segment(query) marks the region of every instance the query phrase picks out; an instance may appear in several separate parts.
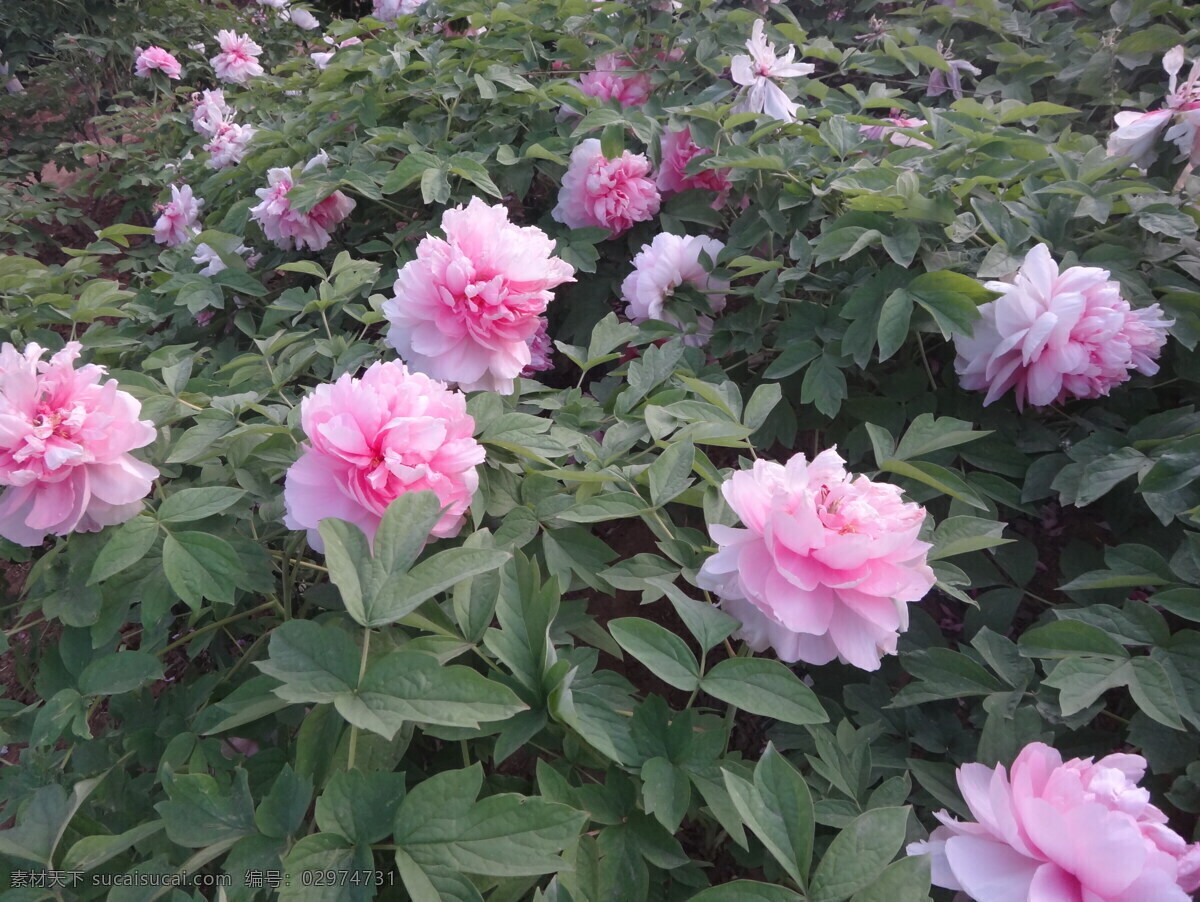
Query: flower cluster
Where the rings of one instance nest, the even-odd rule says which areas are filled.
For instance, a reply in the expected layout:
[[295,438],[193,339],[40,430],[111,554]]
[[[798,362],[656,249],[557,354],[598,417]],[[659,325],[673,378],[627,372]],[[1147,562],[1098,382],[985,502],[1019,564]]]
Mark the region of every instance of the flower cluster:
[[[685,284],[704,294],[709,312],[718,313],[725,307],[728,284],[711,278],[700,259],[704,253],[713,261],[724,247],[723,241],[707,237],[687,237],[661,232],[650,244],[644,245],[633,260],[634,270],[624,280],[621,287],[622,299],[627,305],[626,315],[635,323],[651,319],[668,322],[685,330],[685,324],[676,313],[663,308],[676,290]],[[711,335],[713,323],[712,318],[702,313],[697,316],[694,332],[685,339],[685,343],[697,346],[704,344]]]
[[1120,295],[1120,284],[1109,279],[1109,271],[1094,267],[1070,267],[1061,271],[1044,243],[1030,250],[1013,283],[989,282],[985,286],[1003,296],[982,306],[972,337],[956,336],[957,357],[955,365],[963,388],[986,391],[985,406],[1013,388],[1018,409],[1026,403],[1039,407],[1072,397],[1085,399],[1106,396],[1112,387],[1128,380],[1132,369],[1151,376],[1159,370],[1155,361],[1165,343],[1171,320],[1165,319],[1158,304],[1135,310]]
[[746,528],[709,525],[719,551],[703,563],[696,584],[719,595],[722,607],[742,623],[740,634],[755,651],[771,648],[782,660],[824,664],[835,658],[866,670],[878,670],[883,655],[896,653],[899,634],[909,626],[907,604],[922,599],[936,580],[925,559],[930,545],[916,538],[927,514],[919,505],[903,501],[899,487],[850,476],[836,450],[829,449],[809,461],[800,453],[784,464],[758,459],[750,470],[738,471],[722,485],[722,494]]
[[287,471],[284,488],[285,523],[289,528],[307,530],[309,542],[318,551],[324,550],[318,528],[321,519],[338,518],[355,524],[372,540],[388,504],[404,493],[432,489],[446,509],[431,532],[436,538],[456,535],[478,484],[477,466],[486,458],[484,448],[472,438],[475,420],[466,412],[466,396],[396,362],[376,362],[358,379],[346,374],[333,383],[320,385],[300,403],[301,426],[307,440],[297,461]]
[[956,781],[975,821],[959,822],[943,810],[935,815],[942,824],[927,841],[909,845],[909,855],[931,855],[933,884],[966,893],[977,902],[1029,902],[1079,900],[1092,902],[1187,902],[1200,886],[1200,844],[1190,844],[1168,827],[1166,815],[1150,802],[1149,792],[1137,785],[1144,775],[1147,761],[1139,755],[1115,754],[1099,759],[1063,759],[1056,750],[1037,741],[1023,748],[1008,773],[1002,765],[993,769],[977,763],[960,766]]
[[200,134],[210,140],[203,147],[210,155],[208,167],[216,169],[237,165],[245,154],[249,143],[256,131],[254,127],[233,122],[234,110],[227,104],[222,89],[214,89],[196,93],[193,97],[193,128]]
[[707,152],[693,141],[690,128],[685,125],[682,129],[665,130],[660,140],[661,164],[656,179],[657,187],[664,196],[688,189],[700,189],[713,191],[716,196],[712,203],[713,209],[721,209],[725,204],[732,188],[729,169],[703,169],[693,176],[686,173],[687,166],[696,157]]
[[205,201],[194,197],[191,187],[187,185],[179,186],[172,185],[171,190],[172,200],[161,208],[161,212],[153,228],[155,242],[171,247],[183,243],[199,233],[199,212]]
[[604,156],[599,139],[591,138],[580,142],[572,153],[569,167],[564,175],[558,201],[551,214],[553,218],[571,228],[598,227],[609,229],[612,238],[628,230],[636,222],[648,221],[658,213],[662,200],[654,181],[650,177],[651,165],[646,156],[623,151],[621,157],[611,160]]
[[583,93],[603,101],[615,100],[623,107],[643,105],[649,97],[651,89],[651,82],[649,72],[635,72],[622,76],[621,70],[637,69],[635,64],[627,58],[614,53],[603,55],[596,59],[593,70],[580,76],[579,85]]
[[[273,168],[268,171],[268,187],[255,190],[262,203],[250,209],[250,217],[260,224],[266,237],[285,250],[306,247],[312,250],[321,250],[329,244],[331,229],[344,219],[355,208],[356,202],[340,191],[335,191],[315,205],[306,213],[293,209],[287,196],[294,183],[293,169]],[[303,168],[304,173],[327,160],[323,153],[310,160]]]
[[152,466],[132,457],[129,452],[155,441],[154,424],[140,418],[141,404],[112,380],[102,381],[104,369],[96,365],[74,366],[82,345],[70,342],[47,361],[42,360],[45,349],[31,342],[22,353],[6,342],[0,349],[0,485],[8,487],[0,498],[0,537],[23,546],[39,546],[48,534],[59,535],[96,530],[134,518],[159,471]]
[[394,285],[395,296],[384,304],[383,311],[391,325],[387,340],[415,370],[458,384],[464,390],[486,389],[507,394],[513,390],[515,378],[532,363],[531,341],[544,325],[542,317],[558,285],[573,281],[573,267],[553,255],[554,243],[537,227],[520,227],[510,222],[505,206],[489,206],[476,197],[464,208],[460,206],[443,213],[442,228],[446,238],[427,237],[418,245],[416,258],[401,269]]

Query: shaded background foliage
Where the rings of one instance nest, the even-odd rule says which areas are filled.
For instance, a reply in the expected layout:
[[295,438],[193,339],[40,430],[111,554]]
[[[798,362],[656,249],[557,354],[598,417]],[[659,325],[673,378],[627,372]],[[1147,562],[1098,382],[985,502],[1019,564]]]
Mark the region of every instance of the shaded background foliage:
[[[798,88],[807,112],[792,126],[734,114],[726,66],[750,33],[752,11],[702,2],[675,16],[644,4],[441,2],[391,28],[342,21],[327,30],[363,38],[318,73],[282,22],[259,28],[271,74],[229,97],[260,133],[237,170],[205,169],[186,97],[212,83],[204,58],[218,27],[246,26],[236,6],[164,0],[0,12],[0,30],[28,93],[0,98],[0,115],[21,122],[73,84],[88,84],[88,104],[30,130],[6,128],[0,213],[2,338],[57,347],[73,336],[138,399],[160,434],[145,456],[164,474],[143,514],[123,526],[5,555],[33,566],[10,606],[14,678],[0,721],[8,745],[0,851],[10,869],[232,873],[231,900],[270,896],[242,879],[249,870],[290,874],[283,898],[368,899],[375,888],[304,886],[305,872],[385,868],[380,898],[526,899],[947,899],[914,858],[892,862],[903,841],[921,838],[940,807],[965,815],[952,775],[961,762],[1008,763],[1027,741],[1050,741],[1067,756],[1135,749],[1150,761],[1148,784],[1180,833],[1194,839],[1200,804],[1200,531],[1200,414],[1195,409],[1200,300],[1195,177],[1173,190],[1181,166],[1166,152],[1143,174],[1103,150],[1115,111],[1157,107],[1165,87],[1160,55],[1197,37],[1196,8],[1172,2],[1011,3],[772,5],[773,38],[818,66]],[[509,398],[476,393],[469,405],[489,457],[465,533],[393,568],[407,595],[356,599],[351,573],[382,565],[352,543],[337,561],[316,555],[281,524],[280,478],[298,453],[297,402],[310,388],[385,356],[378,304],[445,208],[478,195],[506,204],[514,221],[542,226],[580,273],[549,308],[557,367]],[[898,654],[871,675],[839,664],[789,669],[726,645],[732,625],[693,585],[711,545],[705,524],[733,522],[717,488],[732,468],[836,445],[855,470],[895,482],[928,507],[938,586],[913,612]],[[1008,397],[986,408],[956,382],[952,336],[970,331],[988,279],[1009,275],[1029,248],[1044,240],[1060,259],[1108,267],[1137,307],[1157,301],[1176,319],[1158,377],[1137,376],[1105,398],[1017,412]],[[584,136],[655,157],[664,126],[685,124],[734,180],[732,202],[715,212],[703,191],[669,198],[659,218],[613,241],[550,220],[567,156]],[[722,238],[716,273],[734,284],[709,349],[684,348],[667,329],[619,322],[619,287],[638,248],[661,229]],[[292,190],[301,207],[341,189],[359,205],[323,254],[272,249],[247,217],[269,168],[303,162],[323,148],[332,162]],[[173,179],[187,180],[206,201],[202,239],[228,256],[226,272],[201,277],[187,249],[162,250],[143,235]],[[656,90],[645,107],[625,110],[584,97],[567,79],[616,48],[652,66]],[[465,700],[441,719],[408,711],[397,673],[446,680]],[[469,857],[462,837],[420,834],[452,801],[467,820],[490,811],[504,827]],[[983,70],[959,99],[924,92],[941,43]],[[186,70],[180,85],[132,80],[133,46],[154,43],[179,51]],[[863,139],[858,130],[895,110],[922,118],[928,149]],[[369,676],[394,713],[382,721],[351,706]],[[90,886],[70,898],[154,898],[154,891]],[[434,23],[464,17],[487,33],[472,38],[438,35]],[[362,5],[312,4],[320,16],[368,13]],[[44,175],[46,161],[80,174],[68,187]],[[422,510],[397,505],[395,542]],[[251,267],[231,251],[244,239],[264,256]],[[312,660],[347,679],[331,691]],[[466,560],[493,562],[464,579]],[[205,898],[193,887],[159,897]]]

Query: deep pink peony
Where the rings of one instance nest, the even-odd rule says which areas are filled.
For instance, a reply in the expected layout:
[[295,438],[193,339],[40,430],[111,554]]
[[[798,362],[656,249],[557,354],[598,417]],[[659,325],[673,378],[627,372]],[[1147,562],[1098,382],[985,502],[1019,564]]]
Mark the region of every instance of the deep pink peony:
[[1026,746],[1013,763],[1010,776],[1001,765],[994,769],[974,763],[959,767],[956,781],[976,822],[959,822],[943,810],[935,815],[942,824],[927,841],[909,845],[909,855],[930,854],[934,885],[964,892],[977,902],[1187,902],[1200,884],[1200,844],[1190,845],[1167,826],[1167,816],[1150,802],[1149,791],[1136,786],[1145,774],[1146,759],[1134,754],[1113,754],[1099,760],[1075,759],[1065,762],[1056,750],[1037,741]]
[[457,535],[479,481],[476,466],[485,461],[485,449],[473,439],[474,419],[466,413],[466,396],[397,362],[376,362],[358,379],[346,374],[333,383],[319,386],[301,402],[301,426],[307,438],[298,460],[287,471],[284,488],[285,524],[292,529],[307,529],[309,542],[317,551],[324,551],[318,528],[320,520],[331,517],[353,522],[372,540],[388,504],[406,492],[432,490],[447,509],[431,532],[436,538]]
[[711,207],[718,209],[724,206],[732,187],[729,177],[730,169],[705,169],[694,175],[686,175],[686,168],[692,159],[707,152],[693,142],[689,126],[678,130],[665,130],[660,140],[661,163],[657,177],[657,186],[664,195],[690,189],[712,190],[716,195]]
[[171,186],[172,200],[163,206],[153,228],[155,242],[171,247],[183,243],[199,233],[199,211],[205,202],[194,197],[190,186]]
[[[621,289],[627,317],[635,323],[653,319],[671,323],[683,329],[685,324],[675,315],[664,309],[664,305],[681,286],[688,285],[705,295],[713,313],[720,312],[726,304],[725,292],[729,287],[728,283],[713,279],[705,269],[700,257],[703,252],[713,261],[724,248],[724,243],[714,238],[699,236],[680,236],[662,232],[651,243],[643,246],[633,260],[634,270],[624,279]],[[685,339],[685,343],[700,347],[711,336],[713,321],[709,316],[702,314],[697,317],[696,330]]]
[[232,30],[225,29],[218,32],[217,39],[221,52],[210,60],[217,78],[228,83],[242,84],[252,77],[263,75],[264,70],[257,60],[263,49],[247,35],[240,35]]
[[1109,271],[1094,267],[1071,267],[1061,271],[1044,243],[1030,250],[1013,283],[988,282],[985,287],[1004,296],[981,306],[973,337],[955,336],[958,355],[955,364],[963,388],[986,391],[985,407],[1013,387],[1019,410],[1026,403],[1039,407],[1069,398],[1093,398],[1107,396],[1112,387],[1128,380],[1132,369],[1151,376],[1159,370],[1155,361],[1166,341],[1170,321],[1156,304],[1135,310],[1121,297],[1119,283],[1109,280]]
[[151,421],[139,420],[140,403],[113,380],[101,381],[105,369],[95,365],[73,368],[82,348],[78,342],[70,342],[47,361],[40,360],[46,350],[31,342],[21,354],[9,343],[0,346],[0,485],[8,486],[0,500],[0,536],[22,546],[39,546],[48,534],[97,531],[104,526],[123,522],[136,516],[159,471],[127,453],[155,441],[155,429]]
[[557,204],[551,214],[553,218],[571,228],[602,227],[610,230],[610,237],[616,237],[630,228],[635,222],[648,221],[658,213],[661,201],[657,187],[649,177],[652,165],[644,155],[635,155],[626,150],[618,159],[610,160],[603,155],[599,138],[583,140],[573,151],[568,168],[564,176]]
[[803,454],[796,454],[785,465],[758,459],[750,470],[737,471],[721,486],[724,497],[746,526],[741,529],[712,524],[710,534],[720,548],[700,569],[696,584],[719,595],[723,609],[743,623],[739,635],[757,652],[772,647],[782,660],[824,664],[835,658],[868,671],[879,669],[882,655],[896,653],[898,637],[908,626],[907,603],[921,600],[936,580],[925,559],[930,545],[917,539],[926,512],[917,504],[903,501],[899,487],[850,476],[835,449],[829,449],[809,463]]
[[181,76],[181,64],[173,55],[161,47],[153,46],[139,51],[135,61],[135,77],[149,77],[151,70],[161,71],[167,78],[178,80]]
[[614,53],[601,55],[595,62],[593,71],[583,74],[579,80],[579,86],[583,93],[603,101],[616,100],[624,107],[644,105],[651,92],[651,80],[648,72],[636,72],[626,75],[620,74],[621,70],[635,69],[635,63]]
[[[250,216],[261,225],[265,236],[285,250],[307,247],[312,250],[321,250],[329,244],[331,230],[355,208],[355,201],[337,190],[304,213],[292,209],[287,196],[294,183],[293,170],[284,168],[273,168],[268,171],[268,187],[255,190],[262,203],[250,209]],[[302,171],[307,171],[327,159],[323,152],[307,163]]]
[[514,391],[514,380],[531,361],[530,341],[538,329],[555,287],[574,280],[571,265],[553,256],[554,242],[536,227],[519,227],[509,221],[507,209],[501,205],[490,206],[474,197],[465,209],[461,206],[445,211],[441,224],[446,238],[426,237],[417,248],[417,258],[401,268],[394,285],[395,296],[383,304],[383,312],[391,324],[387,340],[414,370],[457,384],[464,390]]

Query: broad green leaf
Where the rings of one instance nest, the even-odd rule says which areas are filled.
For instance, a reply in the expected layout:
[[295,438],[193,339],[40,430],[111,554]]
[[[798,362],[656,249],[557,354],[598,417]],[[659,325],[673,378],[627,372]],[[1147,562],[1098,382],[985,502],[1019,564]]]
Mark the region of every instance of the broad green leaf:
[[944,467],[924,461],[908,462],[892,459],[883,461],[880,465],[881,470],[914,479],[973,507],[987,511],[987,505],[960,475]]
[[875,808],[857,817],[836,836],[826,851],[814,873],[810,886],[809,897],[812,902],[841,902],[874,883],[884,871],[904,843],[910,808]]
[[[340,881],[339,875],[372,871],[374,864],[370,846],[352,844],[338,834],[316,833],[303,837],[293,846],[284,863],[286,875],[285,885],[279,892],[280,902],[365,902],[374,896],[374,886]],[[320,875],[323,879],[314,879],[314,875]]]
[[157,819],[136,826],[118,835],[94,835],[86,836],[74,843],[64,856],[61,865],[61,870],[86,872],[123,852],[164,828],[164,821]]
[[1102,630],[1092,625],[1074,620],[1061,620],[1031,628],[1021,635],[1018,644],[1023,654],[1033,657],[1052,658],[1069,657],[1077,655],[1101,655],[1124,658],[1129,656],[1125,648]]
[[676,833],[687,811],[691,797],[690,783],[686,771],[666,758],[655,757],[646,761],[642,766],[641,772],[643,807],[647,814],[652,814],[669,833]]
[[774,718],[791,724],[802,725],[828,722],[828,717],[814,693],[788,668],[778,661],[758,658],[730,658],[719,663],[703,676],[700,686],[702,690],[719,699],[751,713]]
[[930,885],[930,855],[912,855],[900,859],[888,866],[872,884],[854,895],[851,902],[928,902]]
[[153,518],[142,516],[137,516],[118,527],[110,533],[108,540],[97,556],[87,583],[90,586],[99,583],[141,561],[152,548],[159,533],[159,529]]
[[339,834],[351,842],[367,844],[379,841],[391,833],[397,809],[405,793],[404,773],[373,772],[368,773],[355,769],[335,773],[316,803],[315,812],[317,826],[322,832]]
[[689,898],[688,902],[805,902],[805,898],[786,887],[747,880],[737,880],[706,889]]
[[330,702],[340,696],[350,694],[357,685],[360,663],[360,650],[348,634],[339,629],[304,620],[290,620],[276,627],[269,638],[269,660],[254,663],[261,671],[281,681],[283,685],[274,690],[277,695],[291,702]]
[[37,862],[48,868],[64,821],[70,816],[71,807],[66,790],[56,783],[36,789],[28,800],[15,812],[16,822],[13,827],[0,832],[0,854]]
[[227,839],[232,839],[255,832],[254,809],[248,786],[246,770],[238,769],[230,786],[224,792],[213,777],[207,774],[177,774],[164,784],[169,800],[157,803],[154,807],[164,821],[167,834],[172,842],[190,848],[202,848]]
[[197,520],[220,513],[236,503],[246,493],[242,489],[216,486],[212,487],[183,489],[168,496],[157,511],[157,519],[164,523],[177,523]]
[[243,571],[240,559],[228,542],[216,536],[194,531],[171,533],[165,538],[163,550],[163,568],[172,589],[193,609],[198,609],[204,598],[217,602],[233,604],[237,576]]
[[313,785],[311,778],[306,775],[297,775],[289,765],[285,764],[255,812],[255,823],[263,835],[278,839],[286,839],[298,830],[308,809],[312,797]]
[[144,685],[163,679],[163,668],[160,660],[150,653],[138,650],[119,652],[105,656],[91,663],[84,669],[79,678],[79,690],[85,696],[108,696],[132,691]]
[[950,417],[935,417],[931,414],[923,413],[915,418],[899,441],[893,456],[895,460],[904,461],[923,456],[944,448],[951,447],[989,436],[991,431],[979,431],[974,429],[971,423]]
[[700,672],[699,665],[694,655],[681,638],[660,625],[641,618],[631,617],[615,619],[609,623],[609,631],[621,647],[634,656],[658,677],[672,686],[688,691],[696,689],[699,684]]
[[881,310],[877,333],[879,352],[879,359],[881,363],[892,357],[904,343],[907,338],[913,303],[911,295],[904,289],[897,289],[888,296]]
[[692,481],[690,477],[695,456],[695,449],[691,441],[674,441],[647,470],[652,502],[657,508],[671,501],[688,488]]

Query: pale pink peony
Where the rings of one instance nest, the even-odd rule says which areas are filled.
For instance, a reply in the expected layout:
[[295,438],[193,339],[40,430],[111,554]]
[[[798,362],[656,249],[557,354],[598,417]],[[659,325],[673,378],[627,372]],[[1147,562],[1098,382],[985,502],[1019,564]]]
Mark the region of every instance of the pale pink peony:
[[959,822],[943,810],[935,815],[941,823],[928,841],[909,844],[908,855],[930,854],[934,885],[964,892],[977,902],[1187,902],[1200,885],[1200,844],[1190,845],[1167,825],[1167,817],[1151,803],[1148,790],[1136,786],[1145,774],[1146,759],[1134,754],[1113,754],[1099,760],[1074,758],[1064,763],[1058,751],[1038,741],[1025,746],[1008,771],[971,762],[957,769],[957,782],[975,822]]
[[1123,111],[1115,115],[1117,128],[1110,136],[1107,147],[1108,156],[1132,156],[1136,165],[1144,169],[1152,163],[1155,157],[1155,148],[1161,131],[1173,122],[1165,137],[1176,144],[1180,152],[1186,156],[1191,165],[1200,165],[1200,59],[1195,60],[1188,75],[1181,83],[1177,77],[1187,61],[1184,46],[1178,45],[1164,55],[1163,66],[1169,77],[1168,88],[1164,108],[1149,112]]
[[292,8],[288,10],[288,16],[291,22],[301,28],[307,30],[315,29],[320,27],[319,21],[309,10],[302,8]]
[[1128,380],[1132,368],[1151,376],[1159,370],[1154,360],[1164,346],[1171,320],[1165,319],[1157,304],[1134,311],[1121,296],[1119,283],[1109,280],[1109,271],[1094,267],[1071,267],[1061,271],[1044,243],[1030,250],[1013,283],[988,282],[985,287],[1004,296],[979,307],[981,317],[975,324],[973,337],[955,336],[958,355],[955,365],[963,388],[986,391],[985,407],[1013,387],[1019,410],[1026,403],[1039,407],[1069,398],[1093,398],[1107,396],[1112,387]]
[[195,131],[203,136],[211,138],[215,136],[223,125],[227,124],[233,114],[233,109],[227,104],[222,89],[198,91],[192,95],[193,105],[192,123]]
[[391,324],[387,340],[414,370],[457,384],[465,391],[483,389],[508,394],[514,390],[514,380],[531,361],[530,339],[537,331],[555,287],[574,280],[572,266],[553,256],[554,242],[536,227],[521,227],[509,222],[507,209],[501,205],[490,206],[474,197],[465,209],[461,206],[444,212],[441,224],[446,238],[425,237],[417,247],[417,257],[400,270],[394,285],[395,296],[381,308]]
[[792,62],[797,48],[791,46],[782,58],[777,57],[774,44],[765,40],[763,20],[757,19],[753,25],[751,38],[745,43],[750,55],[735,55],[731,61],[731,75],[734,82],[746,88],[741,100],[733,107],[732,112],[765,113],[775,119],[790,122],[795,120],[799,105],[790,99],[772,79],[804,76],[812,73],[815,68],[812,64]]
[[45,349],[31,342],[21,354],[8,342],[0,348],[0,485],[8,486],[0,500],[0,536],[22,546],[39,546],[48,534],[97,531],[104,526],[123,522],[136,516],[159,471],[127,453],[154,442],[156,432],[152,422],[139,419],[141,404],[113,380],[101,381],[105,369],[95,365],[73,368],[82,348],[78,342],[70,342],[46,361],[41,361]]
[[520,373],[521,378],[532,378],[536,373],[554,369],[553,357],[554,347],[548,332],[548,320],[544,317],[540,317],[537,331],[532,334],[527,341],[531,355],[531,361]]
[[705,169],[693,176],[686,174],[686,168],[692,159],[707,152],[693,142],[689,126],[678,130],[665,130],[660,140],[661,162],[656,180],[658,189],[665,195],[689,189],[702,189],[714,191],[716,196],[712,204],[713,209],[719,209],[725,205],[732,187],[729,176],[730,169]]
[[428,0],[373,0],[373,16],[381,20],[396,19],[403,15],[413,14],[425,4]]
[[982,74],[982,70],[965,60],[957,59],[952,56],[953,42],[945,45],[939,40],[937,44],[937,51],[950,68],[946,71],[936,68],[932,69],[927,84],[927,94],[931,97],[937,97],[949,90],[957,100],[964,96],[962,85],[962,73],[967,72],[976,77]]
[[191,186],[171,186],[172,200],[163,206],[154,226],[154,240],[169,247],[183,243],[199,233],[199,212],[205,201],[194,198]]
[[252,126],[225,121],[220,123],[208,143],[202,148],[211,155],[207,163],[208,167],[215,169],[224,168],[238,164],[246,153],[251,140],[256,133],[256,129]]
[[244,84],[249,78],[263,75],[264,71],[257,59],[263,49],[247,35],[240,35],[228,29],[218,31],[217,39],[221,52],[210,60],[217,78],[222,81],[237,84]]
[[[226,270],[227,266],[216,250],[206,243],[200,243],[191,259],[194,264],[202,267],[199,271],[199,275],[211,276]],[[245,245],[239,245],[233,252],[243,256],[251,250]]]
[[[340,191],[335,191],[304,213],[292,209],[287,196],[294,183],[293,169],[273,168],[268,171],[268,187],[255,190],[262,202],[250,210],[250,217],[260,224],[266,237],[285,250],[307,247],[312,250],[321,250],[329,244],[331,230],[355,208],[356,202]],[[323,151],[307,163],[304,172],[327,160]]]
[[621,157],[611,161],[603,155],[599,138],[583,140],[573,151],[568,169],[564,175],[557,204],[551,213],[551,217],[571,228],[600,227],[610,229],[610,237],[616,237],[630,228],[635,222],[648,221],[658,213],[661,199],[655,183],[649,178],[651,164],[644,155],[623,151]]
[[167,78],[178,80],[181,76],[181,64],[173,55],[161,47],[152,46],[144,50],[139,50],[135,63],[135,77],[149,77],[151,70],[161,71]]
[[376,362],[358,379],[346,374],[333,383],[319,386],[301,402],[301,426],[308,441],[301,446],[302,454],[286,473],[284,489],[285,525],[293,529],[306,529],[311,547],[324,551],[318,528],[320,520],[332,517],[352,522],[372,540],[388,504],[406,492],[432,490],[446,509],[431,532],[436,538],[457,535],[479,481],[476,466],[485,461],[485,449],[473,439],[474,419],[466,413],[466,396],[397,362]]
[[[704,268],[699,255],[704,252],[713,261],[724,248],[724,243],[714,238],[700,236],[686,237],[662,232],[651,243],[644,245],[633,260],[634,270],[622,282],[622,299],[627,306],[626,314],[631,321],[637,323],[650,319],[665,321],[685,330],[685,324],[677,315],[664,309],[664,305],[680,286],[688,285],[705,295],[712,312],[720,312],[726,304],[725,292],[729,283],[713,279]],[[711,336],[713,321],[708,315],[701,314],[696,317],[695,331],[685,339],[685,343],[695,346],[702,346]]]
[[899,487],[850,476],[835,449],[829,449],[809,463],[803,454],[796,454],[785,465],[758,459],[750,470],[737,471],[722,485],[723,496],[745,525],[744,530],[713,524],[709,532],[720,548],[700,569],[696,584],[719,595],[723,609],[742,622],[740,635],[757,652],[772,647],[782,660],[824,664],[835,658],[865,670],[878,670],[882,655],[896,653],[899,633],[908,628],[908,603],[922,599],[936,580],[925,559],[930,545],[917,539],[926,513],[918,504],[903,501]]
[[611,52],[596,59],[593,71],[583,74],[579,80],[579,86],[583,93],[603,101],[616,100],[624,107],[643,105],[649,97],[651,90],[651,80],[648,72],[637,72],[627,75],[619,74],[621,69],[632,69],[636,67],[630,60]]
[[888,125],[862,125],[859,129],[860,134],[869,139],[880,140],[886,136],[891,143],[897,146],[917,146],[929,149],[933,145],[921,139],[903,134],[899,129],[917,130],[927,124],[927,120],[892,115],[887,118]]

